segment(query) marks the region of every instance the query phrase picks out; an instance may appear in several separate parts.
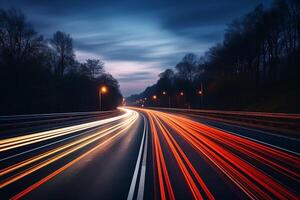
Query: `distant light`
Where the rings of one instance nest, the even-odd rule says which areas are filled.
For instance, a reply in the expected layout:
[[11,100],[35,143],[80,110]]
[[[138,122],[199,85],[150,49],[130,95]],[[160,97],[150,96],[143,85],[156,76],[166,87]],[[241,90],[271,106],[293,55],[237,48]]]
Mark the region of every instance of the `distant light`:
[[107,88],[106,86],[102,86],[100,90],[102,94],[103,93],[106,93],[108,89]]
[[145,100],[147,100],[146,96],[144,99]]
[[163,91],[163,95],[166,95],[166,93],[167,92]]
[[154,94],[152,98],[155,100],[157,99],[157,96],[155,95]]
[[199,95],[202,95],[202,91],[200,89],[198,92]]
[[142,107],[144,107],[143,103],[141,106]]
[[182,92],[180,92],[180,95],[183,96],[185,94]]

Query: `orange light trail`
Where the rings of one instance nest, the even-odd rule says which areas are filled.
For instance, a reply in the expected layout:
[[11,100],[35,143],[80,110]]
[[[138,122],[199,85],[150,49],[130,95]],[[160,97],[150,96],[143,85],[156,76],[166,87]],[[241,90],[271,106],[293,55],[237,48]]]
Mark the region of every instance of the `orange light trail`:
[[72,133],[90,128],[96,127],[102,125],[122,119],[124,119],[128,118],[131,114],[131,113],[125,110],[125,112],[123,115],[106,119],[101,120],[77,125],[75,125],[68,127],[60,128],[53,130],[45,131],[37,133],[31,134],[0,140],[0,152],[3,152],[12,149],[39,142],[67,135]]
[[[57,170],[45,178],[41,180],[43,182],[38,182],[39,184],[31,186],[19,194],[14,197],[18,198],[23,196],[47,180],[53,177],[79,160],[93,151],[110,142],[111,142],[118,137],[134,124],[138,118],[138,113],[127,109],[123,110],[128,114],[124,115],[128,118],[122,119],[125,117],[118,118],[114,118],[114,120],[106,120],[113,122],[121,121],[114,125],[110,127],[100,131],[93,130],[89,130],[82,138],[75,140],[63,145],[50,150],[17,163],[0,170],[0,177],[11,174],[8,178],[6,178],[0,182],[0,188],[3,188],[8,185],[25,177],[38,170],[51,164],[60,159],[69,155],[74,152],[100,140],[100,139],[105,138],[104,140],[100,141],[100,144],[83,154],[73,160],[66,165]],[[16,170],[20,169],[25,167],[30,166],[22,171],[21,172]],[[93,134],[86,134],[90,132]],[[31,164],[35,164],[32,167]],[[15,171],[17,172],[11,175]]]
[[[125,121],[125,122],[118,124],[106,129],[99,132],[97,132],[91,135],[75,141],[62,146],[46,152],[40,155],[38,155],[34,157],[21,162],[0,170],[0,176],[2,176],[13,171],[25,166],[42,159],[56,153],[78,144],[85,144],[82,147],[102,138],[126,125],[132,121]],[[70,150],[68,154],[72,153],[74,151],[78,149],[74,147],[74,150]],[[2,185],[0,182],[0,187],[2,187]]]
[[127,126],[123,129],[104,141],[78,157],[50,174],[39,181],[35,183],[19,193],[12,197],[11,200],[16,200],[20,199],[32,191],[51,179],[70,167],[77,162],[89,154],[98,149],[111,142],[112,142],[131,126],[134,122],[133,122]]

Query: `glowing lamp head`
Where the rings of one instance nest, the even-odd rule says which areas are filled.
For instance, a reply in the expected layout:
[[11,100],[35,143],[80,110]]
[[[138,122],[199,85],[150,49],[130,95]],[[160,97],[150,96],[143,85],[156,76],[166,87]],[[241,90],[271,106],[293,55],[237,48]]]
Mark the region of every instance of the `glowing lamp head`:
[[154,94],[152,98],[155,100],[157,99],[157,96],[155,95]]
[[200,89],[198,92],[199,95],[202,95],[202,91]]
[[166,93],[167,92],[163,91],[163,95],[166,95]]
[[182,92],[180,92],[180,95],[183,96],[185,94]]
[[102,93],[106,93],[108,89],[107,88],[106,86],[102,86],[100,89],[101,94]]

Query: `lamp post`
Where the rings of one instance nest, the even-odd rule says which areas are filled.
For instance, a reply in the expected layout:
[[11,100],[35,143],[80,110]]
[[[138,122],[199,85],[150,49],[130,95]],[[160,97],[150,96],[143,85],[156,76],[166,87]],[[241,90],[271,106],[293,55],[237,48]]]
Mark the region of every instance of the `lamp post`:
[[101,112],[102,110],[102,92],[103,94],[108,92],[106,91],[108,90],[106,86],[101,86],[99,92],[99,107]]
[[200,94],[201,108],[203,108],[203,85],[201,81],[201,87],[199,91],[198,92],[199,96]]
[[183,97],[183,107],[185,107],[185,99],[184,92],[182,90],[179,95]]
[[[155,95],[153,95],[152,98],[154,102],[156,102],[157,98],[157,96]],[[155,105],[155,103],[153,104]]]
[[[170,109],[171,105],[171,98],[169,94],[168,96],[168,106]],[[162,94],[165,96],[167,95],[167,94],[164,90]]]

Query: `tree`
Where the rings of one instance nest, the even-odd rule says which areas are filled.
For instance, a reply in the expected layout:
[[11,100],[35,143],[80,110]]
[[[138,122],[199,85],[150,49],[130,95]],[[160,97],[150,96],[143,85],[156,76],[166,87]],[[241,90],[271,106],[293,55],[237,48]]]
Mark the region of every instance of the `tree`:
[[3,10],[0,10],[0,53],[2,61],[7,63],[9,65],[17,66],[21,63],[27,60],[36,55],[39,51],[39,49],[43,47],[44,43],[42,36],[38,36],[31,25],[27,22],[25,17],[23,13],[18,10],[12,9],[7,11]]
[[175,67],[177,71],[178,76],[181,78],[186,80],[191,81],[193,80],[194,74],[196,70],[197,64],[197,57],[195,54],[189,53],[184,56],[181,62],[176,65]]
[[64,75],[66,68],[72,64],[73,64],[74,60],[73,44],[72,39],[70,35],[60,31],[56,31],[58,32],[54,33],[51,43],[53,46],[55,50],[57,57],[58,61],[54,71],[57,76],[61,77]]
[[94,78],[98,75],[101,75],[99,74],[104,73],[104,62],[100,61],[102,60],[96,59],[89,59],[87,60],[86,61],[86,62],[83,67],[85,67],[89,77]]
[[174,78],[174,71],[171,69],[166,69],[165,71],[159,74],[159,78],[162,79],[167,79],[172,80],[170,79]]
[[[117,80],[108,74],[104,74],[103,69],[104,63],[98,60],[92,60],[88,59],[86,63],[82,64],[77,61],[73,52],[73,47],[71,35],[58,31],[56,32],[51,40],[45,40],[35,32],[34,28],[27,22],[23,13],[18,10],[0,10],[0,90],[3,94],[0,99],[0,114],[16,114],[37,113],[60,112],[85,111],[99,110],[98,101],[99,85],[104,84],[109,87],[110,92],[106,94],[109,98],[104,98],[105,104],[105,109],[114,109],[119,106],[122,99]],[[87,72],[80,71],[82,65],[85,65]]]

